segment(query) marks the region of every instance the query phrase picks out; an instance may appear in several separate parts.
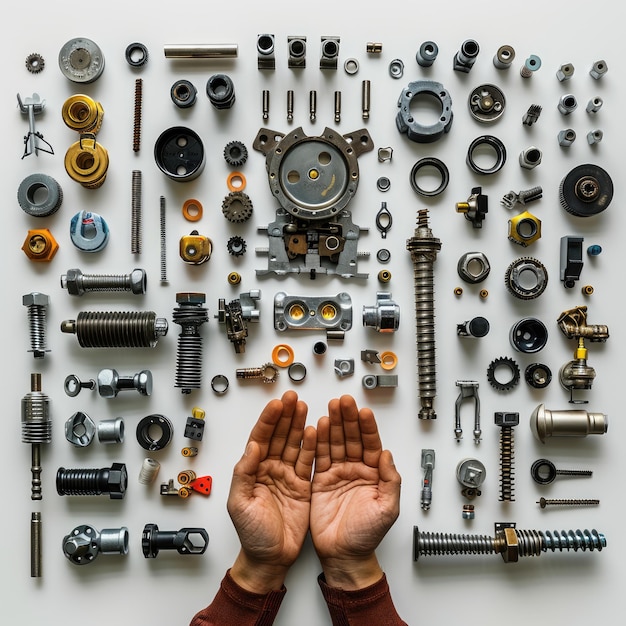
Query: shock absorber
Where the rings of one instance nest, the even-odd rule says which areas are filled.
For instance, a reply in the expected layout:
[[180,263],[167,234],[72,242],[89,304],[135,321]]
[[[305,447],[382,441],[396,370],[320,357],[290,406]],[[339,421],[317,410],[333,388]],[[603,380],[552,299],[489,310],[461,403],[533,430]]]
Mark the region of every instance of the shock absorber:
[[406,247],[410,253],[414,271],[416,330],[418,381],[418,386],[420,397],[420,409],[418,415],[419,419],[436,419],[437,416],[433,406],[433,401],[436,395],[435,331],[434,316],[434,276],[433,265],[441,246],[440,240],[434,237],[428,223],[428,211],[425,209],[418,211],[417,224],[413,237],[407,240]]
[[31,391],[23,397],[21,405],[22,439],[23,443],[31,444],[32,451],[31,472],[32,476],[31,487],[31,500],[42,500],[41,467],[41,444],[51,443],[52,425],[49,413],[49,397],[41,391],[41,373],[31,373]]
[[176,301],[179,306],[174,309],[173,316],[173,322],[181,326],[181,332],[178,338],[175,387],[181,389],[181,393],[188,394],[194,389],[199,389],[201,385],[202,371],[202,338],[199,333],[199,327],[204,323],[208,322],[208,309],[203,306],[206,301],[206,294],[194,292],[183,292],[176,295]]
[[464,555],[493,554],[500,554],[505,562],[517,562],[521,557],[536,556],[549,551],[601,551],[606,545],[605,535],[594,530],[543,531],[531,530],[517,530],[514,523],[496,523],[494,536],[447,533],[438,533],[420,532],[418,527],[414,525],[413,536],[413,560],[417,561],[420,556]]

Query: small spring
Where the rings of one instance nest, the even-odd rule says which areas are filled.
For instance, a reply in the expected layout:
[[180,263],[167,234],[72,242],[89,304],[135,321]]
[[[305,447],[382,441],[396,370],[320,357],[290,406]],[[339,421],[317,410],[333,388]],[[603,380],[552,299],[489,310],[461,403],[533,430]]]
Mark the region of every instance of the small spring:
[[135,80],[134,105],[134,114],[133,137],[133,151],[138,153],[140,149],[141,139],[142,105],[143,80],[140,77]]
[[179,339],[177,348],[176,365],[175,387],[180,388],[182,393],[186,394],[190,393],[192,389],[199,389],[201,385],[202,373],[201,374],[202,362],[202,337],[181,335]]
[[166,216],[165,197],[160,195],[160,278],[161,282],[167,282],[167,268],[166,245]]
[[29,444],[51,443],[52,439],[52,423],[49,412],[49,400],[48,396],[40,391],[31,391],[22,400],[22,442]]
[[155,479],[159,471],[160,467],[160,463],[156,459],[150,458],[146,458],[143,462],[140,471],[138,480],[140,484],[148,485],[152,483]]
[[142,172],[138,170],[132,170],[132,177],[131,202],[131,254],[140,254],[142,247]]
[[509,427],[502,427],[500,435],[500,492],[499,501],[511,502],[515,501],[514,492],[514,440],[513,429]]

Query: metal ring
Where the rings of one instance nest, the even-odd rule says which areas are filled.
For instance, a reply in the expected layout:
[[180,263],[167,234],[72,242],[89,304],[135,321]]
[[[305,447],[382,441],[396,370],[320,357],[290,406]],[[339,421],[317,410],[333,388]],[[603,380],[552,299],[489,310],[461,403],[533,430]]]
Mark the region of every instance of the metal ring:
[[[542,294],[547,287],[548,279],[547,268],[539,261],[531,257],[521,257],[510,264],[505,273],[505,283],[509,292],[516,297],[523,300],[528,300],[536,298]],[[530,285],[528,280],[522,281],[522,276],[527,278],[529,273],[535,277],[535,283]]]
[[189,80],[179,80],[173,84],[170,90],[170,97],[175,105],[180,108],[189,108],[195,104],[197,95],[197,89]]
[[140,67],[146,64],[148,60],[148,51],[145,45],[141,43],[135,42],[128,45],[125,52],[125,58],[128,64],[133,67]]
[[77,38],[67,41],[60,50],[58,60],[60,69],[64,76],[73,82],[80,83],[90,83],[98,79],[104,70],[105,64],[105,59],[99,46],[91,40],[86,38]]
[[[504,145],[501,140],[494,136],[490,135],[482,135],[472,141],[468,149],[466,160],[467,164],[473,172],[477,174],[488,175],[498,172],[504,165],[506,161],[506,150]],[[496,160],[493,166],[489,168],[483,168],[477,165],[474,159],[474,153],[479,146],[488,145],[495,151],[496,156]]]
[[390,189],[391,183],[390,179],[387,177],[379,177],[376,184],[379,191],[384,192],[388,191]]
[[293,362],[288,369],[288,375],[290,379],[294,382],[301,382],[306,376],[307,372],[306,368],[303,363],[299,362]]
[[100,421],[97,428],[98,439],[101,444],[122,443],[124,439],[125,427],[123,419],[120,417]]
[[17,195],[18,202],[21,208],[28,214],[35,217],[46,217],[56,212],[61,205],[63,197],[62,189],[57,181],[52,177],[48,175],[40,173],[35,173],[26,177],[21,183],[18,188]]
[[[274,347],[272,354],[272,360],[274,364],[283,367],[287,367],[293,364],[294,360],[294,351],[292,347],[287,344],[279,344]],[[282,358],[285,354],[287,358]]]
[[225,375],[221,374],[216,374],[211,380],[210,384],[213,391],[215,393],[218,395],[224,395],[227,391],[229,387],[229,380]]
[[538,459],[532,464],[530,472],[533,479],[539,484],[546,485],[551,483],[556,479],[557,473],[555,465],[550,461],[546,459]]
[[[173,434],[173,426],[171,421],[165,416],[158,414],[151,414],[140,420],[137,426],[136,432],[137,440],[141,447],[147,450],[152,451],[160,450],[164,448],[171,442]],[[153,438],[150,433],[151,427],[155,427],[161,431],[161,436],[157,439]]]
[[349,75],[353,75],[357,73],[359,69],[359,63],[357,59],[353,58],[348,58],[344,63],[344,68],[345,72]]
[[194,222],[198,221],[202,218],[203,212],[203,206],[198,200],[194,199],[189,199],[184,202],[182,209],[182,213],[185,219],[189,221]]
[[538,389],[542,389],[548,386],[552,379],[552,374],[550,369],[547,365],[540,363],[532,363],[525,368],[525,381],[532,387]]
[[[234,171],[228,174],[227,180],[227,184],[228,188],[231,192],[241,192],[245,189],[247,182],[245,177],[243,173],[239,171]],[[241,181],[239,185],[234,184],[234,181],[238,181],[237,180]]]
[[[412,168],[410,174],[410,183],[413,190],[421,196],[432,197],[439,195],[445,190],[449,182],[449,171],[444,162],[437,158],[433,157],[426,157],[416,162]],[[426,167],[433,167],[438,171],[441,177],[441,183],[435,190],[429,191],[424,189],[417,184],[417,177],[420,171]]]
[[382,263],[386,263],[390,261],[391,255],[390,251],[387,249],[379,249],[377,252],[376,257],[378,261]]

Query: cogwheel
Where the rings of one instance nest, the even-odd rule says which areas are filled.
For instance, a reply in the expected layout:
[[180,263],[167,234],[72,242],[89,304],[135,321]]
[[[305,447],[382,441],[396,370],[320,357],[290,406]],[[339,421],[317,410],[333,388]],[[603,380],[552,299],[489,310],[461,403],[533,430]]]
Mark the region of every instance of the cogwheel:
[[248,155],[248,151],[245,145],[239,141],[231,141],[224,147],[224,158],[229,165],[236,167],[243,165],[247,161]]
[[245,241],[242,237],[238,236],[234,236],[229,239],[227,243],[227,247],[229,254],[236,257],[241,256],[246,252],[247,245]]
[[516,297],[522,300],[530,300],[538,297],[545,291],[548,281],[548,275],[546,267],[537,259],[530,257],[520,257],[510,264],[505,273],[505,284],[508,291]]
[[35,74],[39,73],[43,70],[45,66],[45,62],[43,57],[38,53],[30,53],[26,58],[25,63],[27,70],[31,73]]
[[253,211],[253,205],[248,195],[244,192],[239,191],[237,192],[230,192],[224,199],[222,205],[222,212],[225,218],[232,223],[242,223],[250,219]]
[[607,172],[599,166],[591,164],[583,164],[572,169],[561,181],[559,188],[559,197],[561,205],[567,212],[579,217],[588,217],[596,215],[605,210],[611,202],[614,192],[613,181]]
[[[492,387],[499,391],[510,391],[520,382],[520,370],[518,365],[512,358],[506,357],[500,357],[493,360],[489,365],[487,371],[487,378]],[[509,379],[505,381],[497,380],[495,373],[499,369],[503,369],[508,368],[510,375]]]

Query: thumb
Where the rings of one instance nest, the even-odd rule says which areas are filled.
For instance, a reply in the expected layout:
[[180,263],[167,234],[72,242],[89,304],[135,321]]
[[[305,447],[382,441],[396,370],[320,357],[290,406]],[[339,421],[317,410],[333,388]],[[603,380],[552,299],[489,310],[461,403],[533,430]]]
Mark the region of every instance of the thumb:
[[379,490],[383,495],[396,501],[399,508],[399,502],[401,483],[401,477],[396,468],[391,451],[385,450],[380,454],[379,465],[379,473],[380,477],[379,486]]
[[245,452],[239,461],[234,467],[231,485],[231,495],[237,493],[240,495],[250,495],[256,482],[256,476],[260,463],[260,448],[257,442],[251,441],[247,444]]

